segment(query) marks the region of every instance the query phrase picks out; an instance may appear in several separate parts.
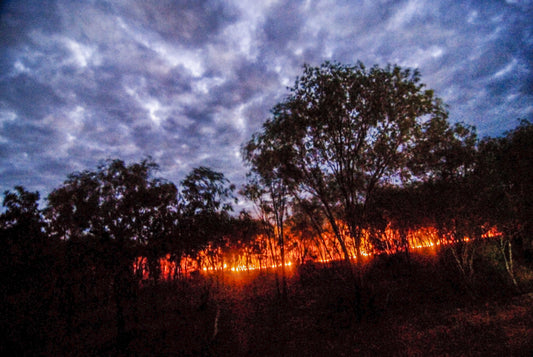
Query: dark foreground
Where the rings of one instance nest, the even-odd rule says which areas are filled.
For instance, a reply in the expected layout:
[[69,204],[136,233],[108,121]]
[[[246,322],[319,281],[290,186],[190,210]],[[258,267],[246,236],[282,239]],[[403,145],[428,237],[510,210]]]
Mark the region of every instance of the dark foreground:
[[[436,256],[413,255],[409,264],[404,257],[382,257],[366,264],[360,319],[356,317],[352,285],[342,268],[307,265],[290,271],[288,301],[282,302],[278,297],[274,273],[227,273],[223,276],[206,276],[179,282],[162,282],[138,289],[127,300],[125,314],[125,337],[117,343],[114,301],[104,296],[76,305],[63,304],[63,311],[32,311],[30,307],[19,307],[28,311],[3,311],[5,316],[19,319],[2,323],[10,331],[3,331],[3,349],[15,347],[18,355],[47,355],[208,356],[441,356],[531,356],[533,351],[533,295],[529,270],[522,270],[522,291],[513,290],[497,267],[482,266],[477,273],[476,286],[466,288],[452,268],[442,269],[446,262]],[[19,305],[11,301],[11,310]]]

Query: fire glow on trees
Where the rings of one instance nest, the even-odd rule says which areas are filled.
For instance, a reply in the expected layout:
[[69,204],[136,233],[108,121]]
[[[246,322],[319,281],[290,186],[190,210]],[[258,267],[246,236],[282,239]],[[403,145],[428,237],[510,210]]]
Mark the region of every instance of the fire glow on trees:
[[[280,249],[276,246],[270,251],[267,236],[261,234],[256,236],[254,241],[249,246],[233,249],[228,241],[227,249],[217,248],[210,246],[200,252],[194,257],[189,256],[181,258],[179,266],[169,254],[159,259],[162,280],[173,280],[183,276],[191,276],[191,274],[221,272],[235,273],[259,270],[264,271],[281,267]],[[310,262],[317,263],[326,263],[343,260],[343,254],[338,242],[331,232],[325,232],[321,241],[317,236],[315,239],[301,240],[294,234],[287,234],[286,255],[285,267],[292,267]],[[436,248],[462,242],[469,243],[481,239],[499,237],[501,233],[495,227],[484,227],[479,237],[469,237],[465,236],[458,239],[450,235],[440,234],[437,228],[431,227],[424,227],[417,229],[409,230],[406,235],[410,250],[429,248]],[[364,230],[362,257],[368,257],[380,254],[395,254],[405,250],[398,230],[391,228],[389,224],[384,231],[375,231]],[[149,269],[147,257],[138,257],[134,263],[134,272],[144,280],[150,279]],[[346,240],[350,255],[350,259],[356,260],[355,246],[346,233]],[[253,250],[251,246],[263,248]]]
[[272,115],[242,148],[243,159],[250,169],[248,183],[240,193],[257,205],[259,231],[232,225],[229,214],[234,187],[223,175],[206,168],[195,169],[181,184],[183,188],[177,212],[183,212],[178,219],[181,236],[174,235],[177,244],[186,243],[173,257],[161,259],[161,275],[153,265],[165,250],[151,256],[152,270],[150,275],[156,278],[196,271],[239,271],[281,267],[282,285],[286,286],[284,269],[287,265],[344,260],[350,267],[357,291],[361,290],[363,279],[359,265],[365,256],[394,253],[427,247],[449,246],[462,273],[469,279],[473,257],[470,242],[492,235],[490,227],[500,222],[477,212],[485,205],[480,199],[465,200],[484,180],[475,172],[478,163],[476,130],[464,123],[448,124],[446,105],[421,83],[419,72],[394,66],[366,68],[361,62],[354,66],[326,62],[319,67],[304,66],[304,73],[289,90],[290,95],[272,109]]

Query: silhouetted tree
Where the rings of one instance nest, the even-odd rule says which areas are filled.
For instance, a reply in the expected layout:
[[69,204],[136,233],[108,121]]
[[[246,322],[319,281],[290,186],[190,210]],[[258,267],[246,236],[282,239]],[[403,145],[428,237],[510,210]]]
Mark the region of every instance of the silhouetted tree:
[[231,217],[229,222],[230,230],[228,236],[230,252],[236,256],[244,255],[244,262],[243,262],[247,269],[249,269],[252,262],[252,258],[256,257],[260,259],[263,252],[260,241],[256,238],[262,233],[261,228],[261,224],[258,219],[254,219],[245,209],[239,213],[238,217]]
[[431,90],[424,90],[418,72],[394,66],[366,68],[362,63],[352,66],[326,62],[319,67],[304,66],[304,73],[290,90],[290,96],[274,107],[271,118],[265,122],[260,132],[254,135],[248,145],[249,151],[255,156],[267,155],[268,159],[274,161],[270,165],[288,186],[294,186],[318,199],[344,253],[345,260],[350,267],[350,255],[337,221],[344,221],[355,244],[357,262],[362,261],[361,244],[364,229],[367,225],[367,203],[380,183],[387,181],[394,182],[395,178],[406,174],[406,165],[420,136],[424,133],[424,123],[436,121],[445,122],[446,113],[439,99],[435,98]]
[[420,166],[425,173],[421,179],[424,183],[419,187],[418,191],[423,197],[425,215],[430,218],[437,229],[442,240],[441,248],[451,255],[468,291],[474,293],[475,270],[474,263],[477,246],[476,241],[483,236],[486,221],[480,213],[479,200],[480,196],[473,193],[480,191],[474,174],[477,151],[477,139],[475,128],[462,124],[457,124],[450,126],[438,122],[426,129],[428,134],[423,142],[415,150],[414,161],[418,160]]
[[38,201],[40,196],[38,192],[28,192],[21,186],[15,186],[15,192],[5,191],[4,196],[3,205],[6,211],[0,215],[0,226],[2,234],[1,242],[3,245],[2,253],[7,255],[11,263],[24,264],[26,260],[41,252],[37,251],[45,243],[44,224],[41,213],[38,208]]
[[39,193],[26,191],[22,186],[16,186],[14,192],[8,191],[4,192],[3,206],[5,210],[0,216],[0,316],[0,329],[2,335],[0,339],[0,353],[7,354],[38,354],[42,349],[45,339],[47,324],[47,312],[51,307],[54,292],[53,281],[55,277],[54,271],[55,247],[52,241],[48,239],[44,233],[44,224],[41,213],[38,207]]
[[127,343],[126,337],[124,309],[127,300],[134,295],[137,286],[133,273],[133,260],[148,247],[158,246],[172,230],[173,221],[166,218],[177,202],[177,190],[174,184],[152,177],[152,173],[157,169],[157,165],[149,159],[140,162],[127,165],[121,160],[108,161],[95,171],[85,171],[71,174],[65,182],[48,196],[47,216],[50,223],[50,234],[60,239],[72,241],[97,240],[101,246],[106,247],[97,264],[103,260],[109,264],[108,273],[111,279],[116,306],[117,340],[119,349],[124,349]]
[[[272,241],[275,240],[275,228],[271,218],[271,208],[266,197],[266,192],[263,186],[258,181],[258,177],[250,172],[247,176],[248,177],[248,181],[243,187],[239,193],[255,204],[255,213],[259,220],[263,235],[266,239],[266,255],[268,259],[268,252],[270,252],[271,262],[274,266],[278,264],[278,259],[277,252],[274,248]],[[281,296],[281,291],[280,287],[278,270],[276,268],[274,272],[277,296]]]
[[[414,198],[411,191],[404,187],[380,187],[376,192],[368,204],[369,214],[368,212],[370,231],[369,237],[376,253],[387,252],[394,252],[398,250],[404,250],[409,260],[409,243],[407,237],[408,230],[416,227],[410,216],[415,213],[410,205],[412,199]],[[393,230],[398,234],[387,235],[387,229]]]
[[229,230],[229,223],[230,219],[229,212],[233,211],[232,202],[236,202],[233,192],[235,188],[224,176],[223,174],[206,167],[200,167],[192,170],[181,183],[182,190],[181,195],[183,199],[182,220],[180,228],[184,242],[187,246],[187,252],[194,256],[201,250],[205,248],[209,245],[213,248],[223,248],[226,243],[224,240]]
[[249,176],[249,183],[243,188],[243,194],[254,202],[257,206],[268,236],[272,234],[275,236],[280,252],[281,278],[281,289],[280,294],[283,301],[287,300],[287,291],[285,251],[285,221],[288,213],[289,195],[289,189],[280,177],[272,174],[273,168],[264,162],[255,161],[252,153],[245,148],[245,152],[248,162],[252,168],[252,172]]
[[[514,251],[531,263],[533,259],[533,184],[531,179],[533,175],[533,123],[523,120],[518,127],[506,133],[504,137],[486,138],[481,141],[476,172],[477,186],[483,189],[479,192],[482,202],[480,211],[489,222],[497,227],[499,231],[503,233],[500,239],[500,246],[505,264],[508,272],[514,285],[518,288],[518,283],[515,278],[513,266],[513,257]],[[519,248],[513,250],[513,246]]]

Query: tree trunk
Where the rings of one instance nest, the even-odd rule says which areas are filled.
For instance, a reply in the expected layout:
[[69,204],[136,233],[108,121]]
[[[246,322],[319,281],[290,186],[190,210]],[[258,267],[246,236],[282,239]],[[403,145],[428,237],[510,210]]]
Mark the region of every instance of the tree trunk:
[[287,286],[286,276],[285,263],[285,254],[283,224],[280,229],[279,236],[280,251],[281,261],[282,286],[282,301],[286,302],[288,297]]
[[515,288],[519,291],[521,290],[515,277],[513,265],[512,253],[512,244],[510,240],[505,240],[502,236],[499,240],[500,247],[500,251],[504,259],[505,266],[508,273]]

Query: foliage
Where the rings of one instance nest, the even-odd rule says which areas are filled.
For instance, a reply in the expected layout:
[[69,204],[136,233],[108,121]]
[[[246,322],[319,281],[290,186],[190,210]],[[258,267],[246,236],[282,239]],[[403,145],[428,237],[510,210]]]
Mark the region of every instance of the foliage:
[[368,226],[367,205],[378,186],[386,182],[393,183],[397,177],[408,176],[407,164],[414,159],[416,144],[437,124],[446,126],[446,113],[439,99],[435,98],[431,90],[424,90],[418,72],[394,66],[366,68],[362,63],[352,66],[326,62],[319,67],[304,66],[304,73],[290,90],[290,96],[273,108],[272,116],[246,146],[247,158],[258,166],[267,167],[272,176],[283,179],[288,186],[297,188],[316,198],[320,202],[348,261],[349,255],[337,221],[341,220],[347,224],[350,234],[356,243],[357,256],[361,257],[361,231]]
[[[249,183],[244,186],[242,192],[245,196],[256,204],[262,221],[265,232],[270,242],[270,238],[275,237],[280,253],[280,260],[282,281],[280,294],[284,302],[287,298],[287,288],[285,267],[286,261],[285,257],[286,243],[286,230],[285,223],[288,214],[289,196],[289,188],[281,178],[271,174],[270,167],[262,166],[261,160],[250,156],[252,153],[245,150],[252,172],[248,174]],[[273,248],[271,247],[272,258],[274,258]]]
[[30,192],[21,186],[16,186],[14,192],[8,190],[4,194],[3,206],[5,210],[0,216],[0,313],[1,317],[0,322],[0,354],[38,354],[45,340],[46,332],[46,314],[54,297],[53,284],[56,263],[54,253],[58,246],[44,234],[44,224],[41,212],[38,208],[39,192]]
[[186,214],[208,214],[219,213],[226,214],[232,210],[231,201],[235,200],[233,193],[235,186],[230,184],[223,174],[206,167],[200,167],[192,170],[181,183],[182,189],[182,196],[186,203]]
[[51,242],[44,233],[44,222],[40,211],[38,207],[39,193],[26,191],[23,186],[16,186],[15,192],[7,191],[4,194],[3,206],[6,211],[0,215],[0,274],[5,280],[5,292],[10,291],[18,293],[32,285],[49,267],[48,255]]
[[51,233],[63,239],[90,235],[95,236],[108,236],[112,239],[126,243],[135,244],[146,244],[149,238],[150,230],[165,211],[176,206],[177,189],[174,184],[149,177],[158,166],[150,160],[144,160],[140,163],[126,165],[122,160],[112,160],[102,165],[95,171],[87,171],[71,174],[65,183],[49,195],[47,215],[51,222]]
[[186,246],[186,252],[194,256],[201,250],[209,247],[215,250],[226,246],[226,239],[230,231],[230,213],[233,209],[232,202],[236,202],[233,192],[235,187],[229,183],[222,173],[214,171],[206,167],[200,167],[192,170],[181,183],[182,189],[181,195],[183,199],[180,232],[183,241]]
[[531,178],[533,174],[533,123],[526,121],[522,121],[518,127],[508,132],[503,137],[487,138],[481,141],[478,157],[477,175],[483,200],[483,211],[492,224],[497,225],[500,230],[513,239],[533,258],[533,248],[532,244],[533,230],[533,184]]

